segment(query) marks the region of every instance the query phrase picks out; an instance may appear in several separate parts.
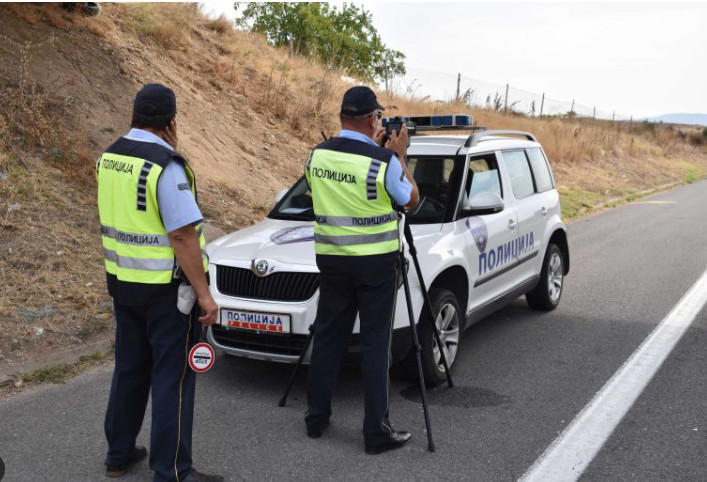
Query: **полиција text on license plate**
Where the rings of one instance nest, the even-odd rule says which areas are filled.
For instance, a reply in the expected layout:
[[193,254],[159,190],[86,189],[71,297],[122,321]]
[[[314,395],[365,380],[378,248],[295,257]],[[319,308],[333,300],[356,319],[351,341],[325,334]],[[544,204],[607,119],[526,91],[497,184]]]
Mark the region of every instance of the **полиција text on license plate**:
[[220,323],[227,328],[251,331],[260,331],[270,333],[290,333],[290,328],[291,320],[290,315],[284,314],[266,313],[227,309],[221,309]]

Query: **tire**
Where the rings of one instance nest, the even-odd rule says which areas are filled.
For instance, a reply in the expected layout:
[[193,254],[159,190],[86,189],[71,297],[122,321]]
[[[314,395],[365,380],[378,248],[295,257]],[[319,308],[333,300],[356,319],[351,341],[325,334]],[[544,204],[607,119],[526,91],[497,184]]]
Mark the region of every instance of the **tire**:
[[[461,334],[462,313],[455,295],[451,291],[444,289],[431,289],[429,294],[433,310],[437,315],[437,323],[442,341],[447,347],[447,359],[448,365],[451,371],[458,352]],[[421,358],[424,378],[427,385],[435,385],[446,381],[446,376],[430,322],[427,308],[423,307],[418,326],[418,335],[421,348]],[[407,378],[417,380],[418,376],[416,355],[413,347],[405,362],[405,367]]]
[[549,244],[543,263],[539,281],[537,286],[531,291],[526,294],[526,300],[530,307],[536,310],[547,311],[554,310],[559,304],[562,294],[564,286],[564,259],[561,251],[557,245],[553,244]]
[[96,2],[85,2],[81,4],[82,11],[85,16],[96,16],[100,13],[101,9],[100,5]]

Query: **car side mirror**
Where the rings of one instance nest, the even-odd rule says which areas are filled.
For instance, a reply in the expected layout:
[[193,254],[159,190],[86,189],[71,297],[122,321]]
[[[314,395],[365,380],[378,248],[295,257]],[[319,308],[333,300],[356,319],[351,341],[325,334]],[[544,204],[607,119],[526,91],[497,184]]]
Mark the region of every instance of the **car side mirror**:
[[504,203],[500,196],[492,192],[485,191],[474,195],[470,200],[465,196],[462,207],[461,213],[463,217],[478,215],[491,214],[501,212],[504,208]]
[[276,195],[275,200],[275,204],[279,203],[287,193],[288,191],[287,189],[283,189]]

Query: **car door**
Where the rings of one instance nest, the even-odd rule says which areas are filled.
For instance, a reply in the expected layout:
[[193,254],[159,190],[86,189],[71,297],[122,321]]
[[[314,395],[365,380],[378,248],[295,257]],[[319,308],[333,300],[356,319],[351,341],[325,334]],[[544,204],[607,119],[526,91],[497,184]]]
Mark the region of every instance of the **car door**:
[[464,195],[469,199],[482,192],[487,191],[495,193],[504,200],[504,208],[502,212],[465,217],[463,222],[467,230],[465,237],[467,246],[467,257],[471,266],[470,281],[470,298],[469,308],[473,309],[486,304],[511,288],[514,283],[508,268],[512,263],[511,256],[511,245],[517,237],[518,221],[514,204],[507,202],[508,190],[502,181],[496,152],[479,155],[473,155],[469,158],[467,177]]
[[516,261],[517,265],[513,270],[513,277],[516,285],[535,275],[539,274],[543,255],[542,250],[545,243],[543,239],[547,217],[547,207],[543,205],[544,200],[543,196],[538,194],[535,180],[531,168],[527,153],[524,149],[514,149],[501,151],[503,165],[507,172],[511,187],[510,194],[514,199],[518,220],[518,231],[516,245],[517,257]]

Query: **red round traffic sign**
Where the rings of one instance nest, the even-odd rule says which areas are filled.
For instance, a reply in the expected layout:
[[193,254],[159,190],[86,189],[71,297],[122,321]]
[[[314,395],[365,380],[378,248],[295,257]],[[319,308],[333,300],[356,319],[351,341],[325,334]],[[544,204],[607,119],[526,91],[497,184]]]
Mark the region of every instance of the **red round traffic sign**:
[[201,342],[193,346],[189,353],[189,364],[192,370],[198,373],[203,373],[209,370],[213,366],[215,359],[215,353],[213,348],[207,343]]

